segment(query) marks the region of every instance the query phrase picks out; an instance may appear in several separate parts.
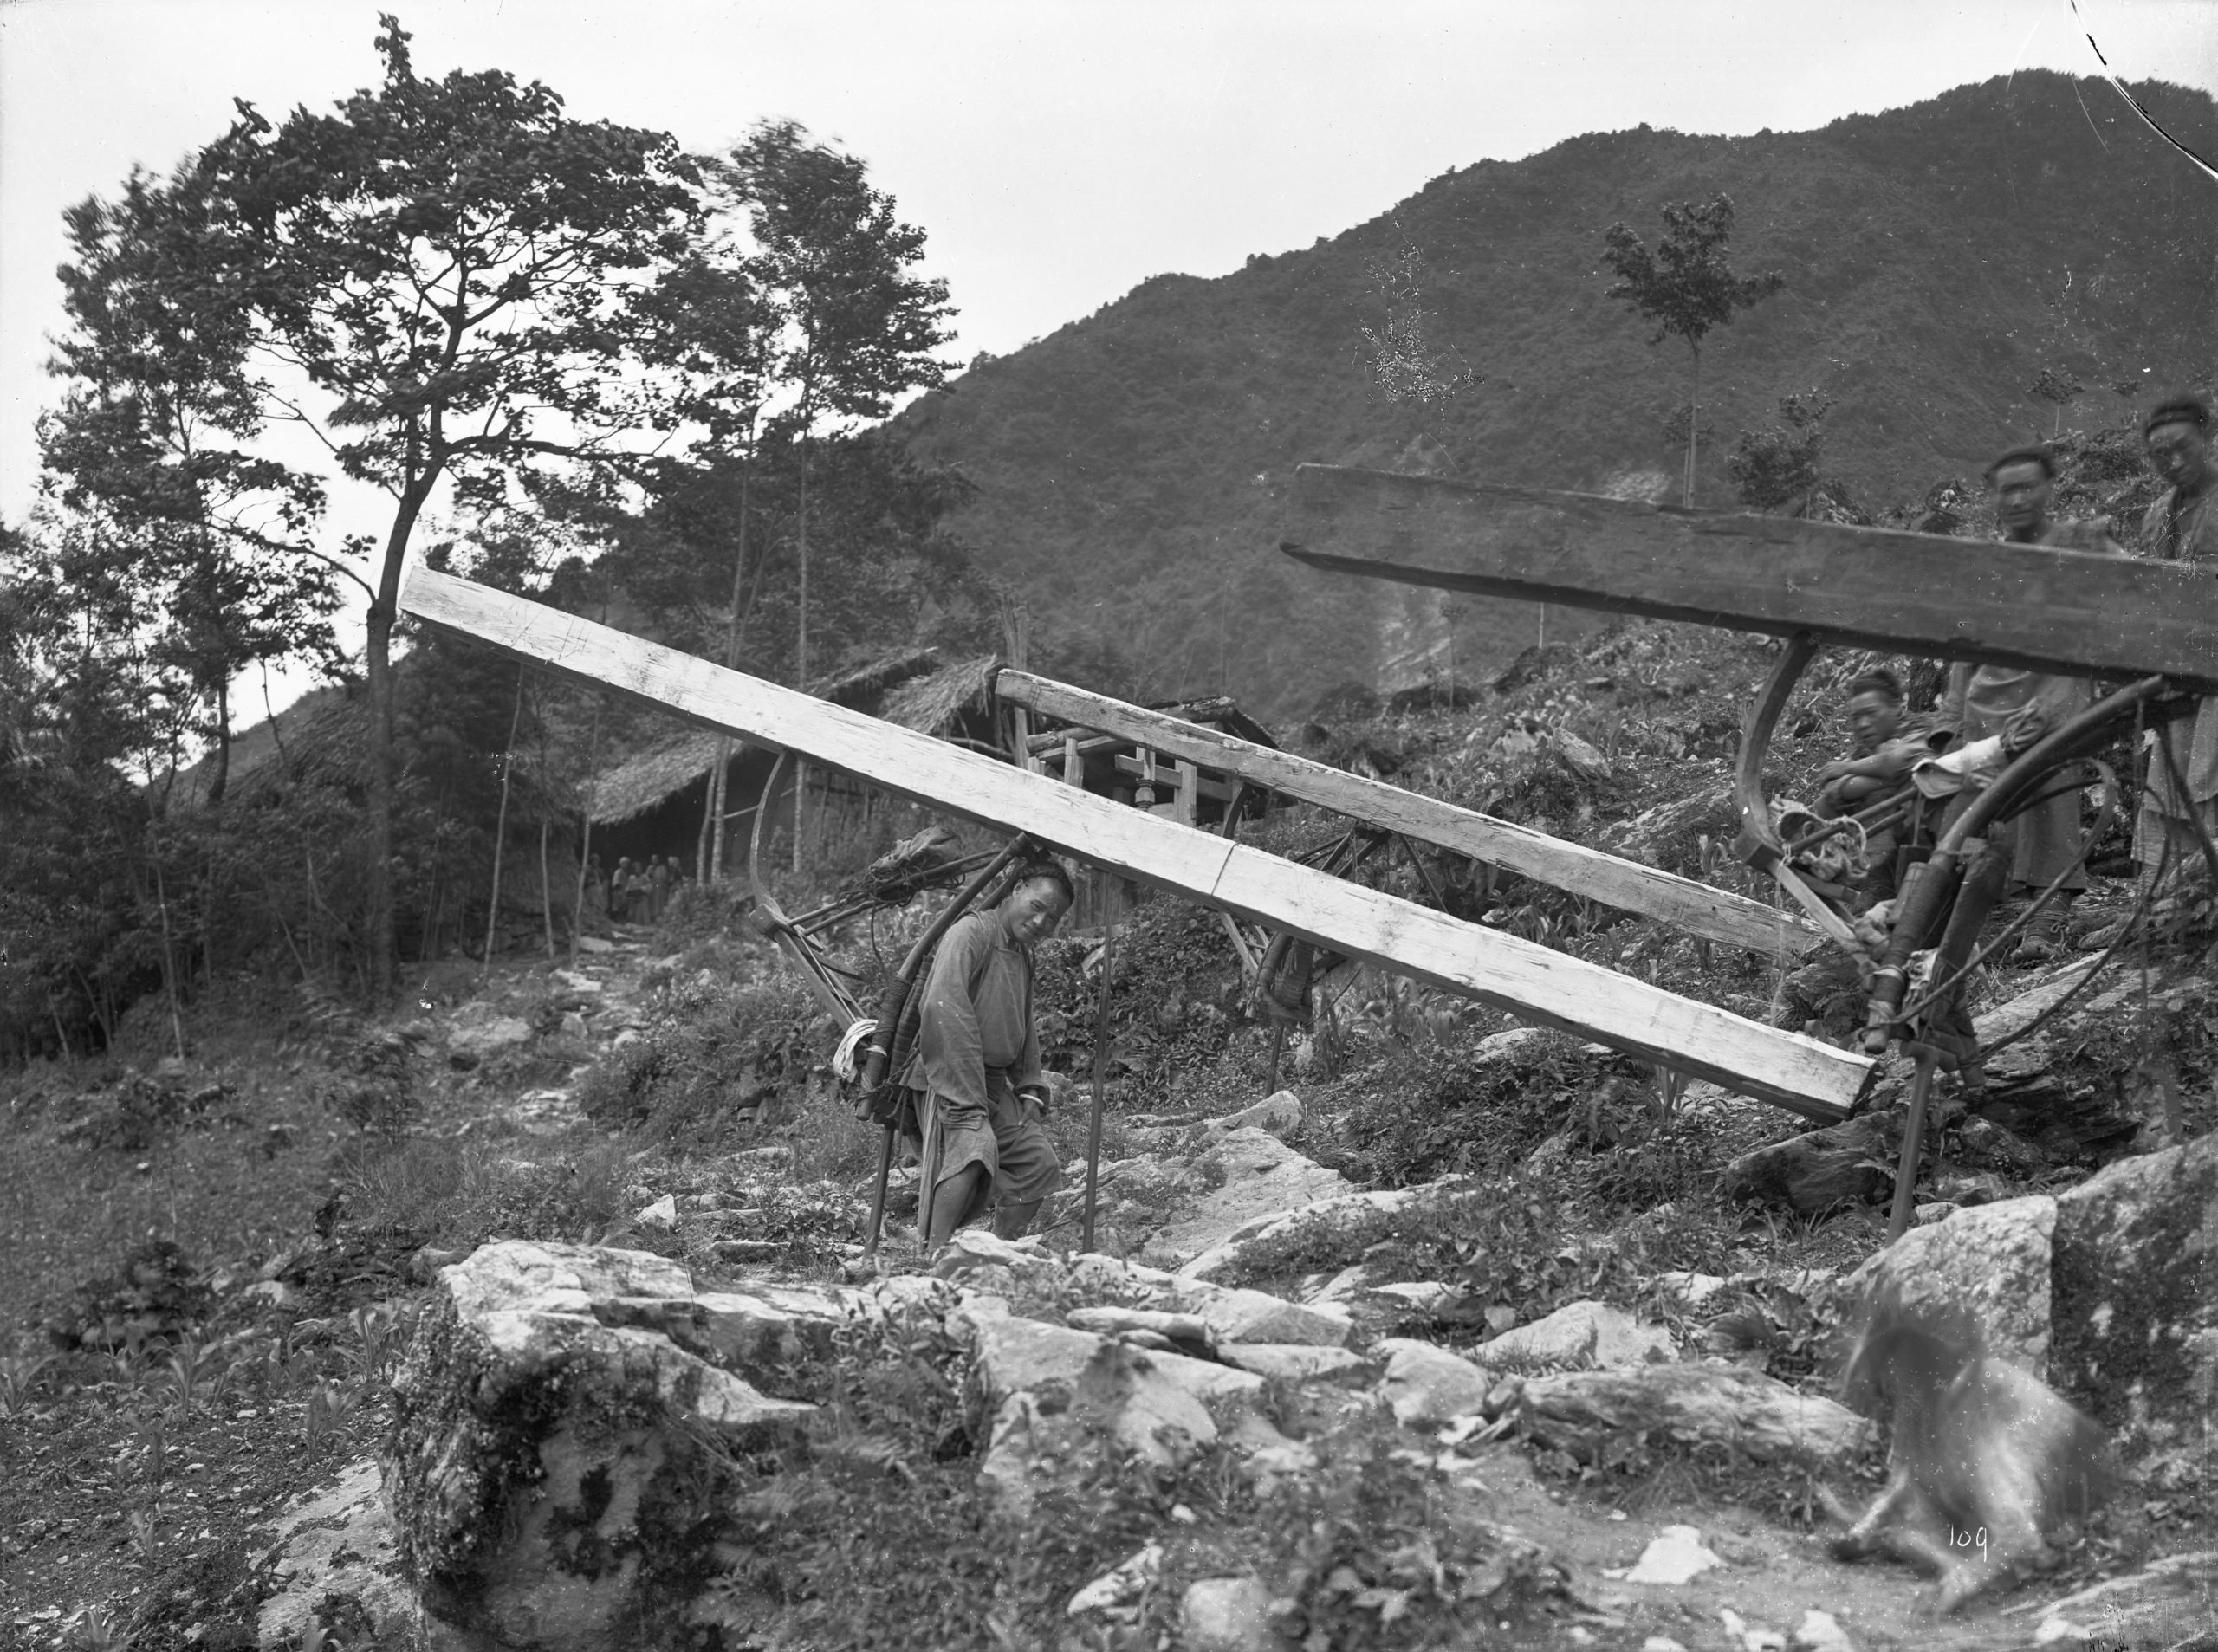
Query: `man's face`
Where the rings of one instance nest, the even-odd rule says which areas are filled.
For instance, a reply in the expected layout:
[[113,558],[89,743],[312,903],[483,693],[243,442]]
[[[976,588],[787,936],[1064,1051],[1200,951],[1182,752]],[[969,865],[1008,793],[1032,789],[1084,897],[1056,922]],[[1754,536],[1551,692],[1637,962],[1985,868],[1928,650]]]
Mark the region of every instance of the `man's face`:
[[2053,484],[2041,465],[2030,460],[2007,464],[1994,476],[1997,522],[2007,535],[2020,539],[2032,538],[2045,525],[2053,494]]
[[1060,886],[1042,878],[1028,881],[1011,894],[1004,906],[1004,922],[1009,936],[1021,945],[1031,946],[1048,937],[1058,925],[1069,904]]
[[2144,444],[2155,470],[2171,486],[2188,491],[2198,490],[2211,476],[2207,435],[2190,422],[2182,421],[2159,425],[2148,432]]
[[1848,703],[1846,714],[1849,726],[1859,748],[1875,748],[1893,737],[1901,724],[1902,706],[1878,690],[1867,690],[1853,696]]

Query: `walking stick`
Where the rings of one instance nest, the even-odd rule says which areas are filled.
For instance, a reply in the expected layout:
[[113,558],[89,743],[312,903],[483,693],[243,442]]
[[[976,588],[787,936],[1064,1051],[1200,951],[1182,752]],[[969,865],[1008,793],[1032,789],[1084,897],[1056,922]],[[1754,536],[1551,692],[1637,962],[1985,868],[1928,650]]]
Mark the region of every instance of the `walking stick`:
[[1104,1107],[1104,1091],[1108,1040],[1115,922],[1113,910],[1105,928],[1092,1074],[1092,1092],[1087,1149],[1087,1163],[1082,1219],[1081,1253],[1092,1253],[1094,1248],[1096,1202]]
[[1909,1046],[1915,1057],[1916,1067],[1896,1175],[1888,1233],[1890,1245],[1901,1237],[1910,1224],[1915,1203],[1914,1190],[1921,1160],[1929,1099],[1941,1052],[1929,1046],[1913,1043]]

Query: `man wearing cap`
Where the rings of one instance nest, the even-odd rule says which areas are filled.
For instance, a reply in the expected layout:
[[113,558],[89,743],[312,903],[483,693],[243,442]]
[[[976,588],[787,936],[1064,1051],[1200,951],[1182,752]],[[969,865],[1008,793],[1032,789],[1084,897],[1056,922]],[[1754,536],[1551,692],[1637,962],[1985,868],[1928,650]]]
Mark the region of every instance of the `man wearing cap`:
[[[1989,664],[1973,667],[1961,663],[1950,668],[1949,712],[1964,745],[1999,735],[2007,752],[2016,753],[2094,703],[2091,677],[2056,675]],[[2088,886],[2084,868],[2073,868],[2080,848],[2079,789],[2068,787],[2015,816],[1996,837],[2011,839],[2008,885],[2014,892],[2035,893],[2062,876],[2059,900],[2034,917],[2024,934],[2020,950],[2033,956],[2057,949],[2068,904]],[[2007,542],[2118,555],[2123,551],[2099,522],[2064,521],[2051,516],[2057,467],[2046,446],[2030,446],[2006,452],[1988,469],[1998,522]]]
[[[2218,573],[2218,469],[2209,453],[2210,411],[2203,401],[2182,396],[2159,405],[2144,422],[2144,447],[2154,469],[2170,485],[2143,516],[2137,548],[2140,554],[2163,560],[2195,564]],[[2172,865],[2186,865],[2202,853],[2198,817],[2204,830],[2218,833],[2218,699],[2204,698],[2193,722],[2174,722],[2162,732],[2169,753],[2154,745],[2136,832],[2136,857],[2145,878],[2153,877],[2169,841]],[[2173,778],[2176,765],[2185,787]]]

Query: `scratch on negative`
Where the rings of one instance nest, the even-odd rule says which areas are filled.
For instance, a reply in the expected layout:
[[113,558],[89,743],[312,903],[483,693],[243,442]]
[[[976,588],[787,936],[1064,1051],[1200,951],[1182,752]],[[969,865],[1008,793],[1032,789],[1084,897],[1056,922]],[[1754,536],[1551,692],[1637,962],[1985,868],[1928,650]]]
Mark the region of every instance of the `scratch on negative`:
[[2073,15],[2083,23],[2083,33],[2099,63],[2103,65],[2104,77],[2149,128],[2213,179],[2218,181],[2218,168],[2162,125],[2114,72],[2091,32],[2085,29],[2078,0],[2070,0]]

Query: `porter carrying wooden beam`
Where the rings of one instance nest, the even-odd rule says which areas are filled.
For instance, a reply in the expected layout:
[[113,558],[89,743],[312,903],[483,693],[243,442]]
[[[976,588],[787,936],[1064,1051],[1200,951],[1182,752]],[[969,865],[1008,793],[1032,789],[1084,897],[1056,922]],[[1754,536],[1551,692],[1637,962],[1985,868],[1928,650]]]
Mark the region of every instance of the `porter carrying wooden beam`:
[[937,810],[1008,832],[1022,832],[1079,858],[1444,988],[1819,1118],[1839,1118],[1865,1092],[1873,1069],[1866,1058],[1688,1000],[1566,955],[1468,923],[981,755],[528,600],[419,567],[412,570],[399,606],[415,618],[572,678],[607,687],[701,724],[798,755]]
[[1798,956],[1821,943],[1821,933],[1799,918],[1756,901],[1304,758],[1021,671],[1004,669],[996,677],[996,696],[1014,706],[1118,737],[1469,857],[1499,865],[1553,887],[1574,891],[1604,904],[1653,917],[1690,934],[1769,956]]
[[2200,692],[2218,691],[2218,586],[2207,567],[1767,515],[1691,511],[1571,493],[1466,483],[1349,468],[1304,464],[1296,470],[1301,521],[1281,548],[1310,566],[1389,580],[1783,635],[1809,632],[1816,642],[2040,670],[2163,677]]

